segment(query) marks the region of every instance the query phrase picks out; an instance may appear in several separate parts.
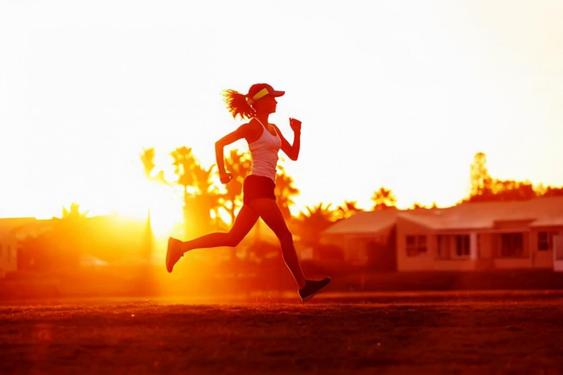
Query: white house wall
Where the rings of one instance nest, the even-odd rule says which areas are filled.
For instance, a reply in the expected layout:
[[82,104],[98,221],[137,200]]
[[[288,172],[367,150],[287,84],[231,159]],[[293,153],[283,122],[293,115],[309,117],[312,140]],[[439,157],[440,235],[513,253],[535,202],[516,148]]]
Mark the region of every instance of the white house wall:
[[540,268],[548,268],[552,269],[554,266],[554,242],[549,250],[538,250],[538,237],[540,232],[556,232],[561,233],[563,229],[562,227],[534,227],[530,232],[530,243],[532,258],[531,260],[533,267]]
[[[424,226],[401,218],[397,220],[397,266],[399,271],[407,272],[410,271],[470,271],[479,269],[479,261],[477,258],[477,239],[478,237],[476,232],[468,232],[450,231],[442,233],[433,229]],[[462,234],[470,235],[470,247],[471,255],[466,258],[439,259],[438,254],[438,243],[437,234],[445,234],[449,235]],[[426,239],[427,249],[426,253],[415,256],[407,256],[406,237],[409,235],[425,235]]]

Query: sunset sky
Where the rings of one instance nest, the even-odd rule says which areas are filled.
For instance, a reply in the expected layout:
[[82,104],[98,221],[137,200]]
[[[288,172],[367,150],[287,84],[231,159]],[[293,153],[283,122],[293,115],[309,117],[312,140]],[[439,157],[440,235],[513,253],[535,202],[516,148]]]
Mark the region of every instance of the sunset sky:
[[[214,142],[241,123],[232,119],[223,104],[222,90],[230,88],[246,92],[251,83],[266,81],[287,94],[279,100],[278,112],[270,118],[292,139],[288,116],[303,120],[301,155],[298,162],[284,161],[302,194],[296,200],[298,206],[357,199],[361,207],[370,207],[370,195],[382,185],[393,190],[401,208],[415,203],[451,205],[469,193],[469,166],[476,151],[486,152],[490,174],[504,179],[529,179],[534,182],[563,186],[563,2],[559,0],[515,1],[210,1],[206,2],[117,0],[81,1],[0,1],[0,160],[2,179],[0,186],[0,217],[24,216],[47,217],[60,215],[62,207],[76,201],[89,214],[117,213],[141,215],[150,207],[161,207],[166,215],[178,207],[173,189],[151,185],[145,179],[139,157],[144,148],[154,147],[163,166],[171,150],[182,145],[190,146],[206,167],[214,163]],[[232,146],[247,149],[242,141]]]

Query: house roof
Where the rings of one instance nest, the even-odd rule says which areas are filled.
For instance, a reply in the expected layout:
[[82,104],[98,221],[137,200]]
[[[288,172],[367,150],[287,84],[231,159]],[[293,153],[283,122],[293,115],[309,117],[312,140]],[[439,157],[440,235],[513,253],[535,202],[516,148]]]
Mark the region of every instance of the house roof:
[[537,217],[525,208],[524,202],[481,202],[479,203],[469,203],[442,209],[420,210],[402,213],[401,217],[432,229],[469,229],[490,228],[494,227],[495,222],[504,221],[533,220]]
[[326,234],[346,234],[369,233],[375,233],[385,230],[394,225],[397,216],[400,211],[392,208],[370,212],[360,212],[349,218],[344,220],[342,220],[328,228],[322,233]]
[[22,217],[18,218],[0,218],[0,238],[12,234],[14,230],[15,230],[24,225],[34,222],[37,219],[30,217]]
[[563,226],[563,197],[543,197],[525,201],[466,203],[451,207],[445,208],[406,210],[386,210],[361,213],[340,222],[327,229],[324,233],[332,234],[376,232],[392,225],[400,218],[437,230],[468,229],[482,229],[493,228],[498,224],[504,222],[515,222],[522,221],[533,227],[548,226]]

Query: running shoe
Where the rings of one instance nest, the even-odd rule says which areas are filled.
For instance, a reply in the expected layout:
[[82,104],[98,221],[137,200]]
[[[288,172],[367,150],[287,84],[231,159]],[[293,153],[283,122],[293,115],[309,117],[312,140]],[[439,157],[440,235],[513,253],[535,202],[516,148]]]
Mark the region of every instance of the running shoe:
[[301,298],[302,302],[308,301],[322,289],[328,285],[331,281],[331,277],[327,277],[321,280],[306,280],[305,286],[299,290],[299,294]]

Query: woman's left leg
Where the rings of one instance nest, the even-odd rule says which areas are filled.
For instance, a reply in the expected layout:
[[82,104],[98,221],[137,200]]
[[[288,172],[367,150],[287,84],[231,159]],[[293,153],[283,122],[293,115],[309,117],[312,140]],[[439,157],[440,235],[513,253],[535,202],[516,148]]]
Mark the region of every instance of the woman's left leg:
[[187,241],[183,242],[181,248],[184,253],[193,249],[212,248],[210,247],[228,246],[233,247],[237,246],[255,224],[258,219],[258,215],[254,212],[252,208],[245,204],[239,212],[229,232],[218,232],[212,233]]
[[218,232],[205,235],[189,241],[183,242],[177,239],[170,237],[168,241],[168,245],[165,264],[168,272],[172,272],[175,263],[182,257],[185,252],[198,248],[206,248],[224,246],[236,246],[247,234],[258,219],[258,214],[254,212],[252,208],[245,204],[239,212],[232,227],[229,232]]
[[289,269],[300,289],[304,287],[306,282],[304,275],[298,260],[293,241],[293,237],[287,226],[283,217],[274,199],[262,198],[252,199],[250,205],[254,210],[274,232],[278,238],[281,245],[283,258],[286,265]]

